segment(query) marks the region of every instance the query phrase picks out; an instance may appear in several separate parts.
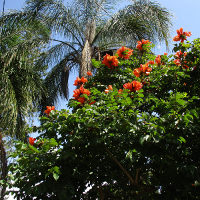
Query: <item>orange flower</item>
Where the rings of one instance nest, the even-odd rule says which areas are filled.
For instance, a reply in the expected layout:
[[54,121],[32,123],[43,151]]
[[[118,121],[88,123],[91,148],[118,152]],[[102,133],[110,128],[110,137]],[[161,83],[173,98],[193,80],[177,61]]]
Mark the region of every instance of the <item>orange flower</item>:
[[169,53],[165,53],[163,54],[167,56],[168,54]]
[[29,137],[29,144],[33,146],[36,139],[31,137]]
[[185,64],[183,64],[183,68],[186,69],[190,68],[189,67],[187,64],[186,66],[187,62],[188,61],[184,61]]
[[108,88],[108,90],[113,90],[112,85],[109,85]]
[[132,84],[134,88],[134,91],[140,90],[143,86],[142,83],[141,83],[137,81],[132,81]]
[[124,89],[128,89],[128,90],[132,91],[133,87],[132,83],[128,82],[129,83],[125,83],[123,86]]
[[76,100],[78,99],[81,93],[80,89],[76,89],[72,92],[74,93],[73,96]]
[[141,71],[141,69],[139,68],[135,68],[137,69],[134,69],[133,73],[136,77],[140,77]]
[[149,64],[153,65],[154,64],[154,60],[153,62],[152,60],[148,62]]
[[175,59],[173,62],[178,66],[182,65],[181,64],[181,63],[180,59]]
[[84,88],[83,87],[82,85],[79,89],[75,89],[73,92],[74,94],[73,95],[74,99],[78,101],[82,104],[86,101],[85,97],[81,97],[82,94],[86,94],[88,97],[90,95],[90,91]]
[[175,57],[178,57],[176,58],[181,59],[183,56],[185,58],[187,56],[187,52],[184,52],[184,53],[180,50],[181,51],[177,51],[175,55]]
[[114,67],[118,66],[119,61],[118,60],[116,56],[111,56],[108,54],[107,53],[104,57],[103,62],[102,60],[102,64],[106,65],[108,68],[112,69],[113,67],[114,65]]
[[152,70],[153,69],[149,67],[149,63],[147,63],[144,65],[141,64],[140,66],[141,70],[144,74],[149,75],[149,74]]
[[43,112],[46,113],[48,116],[49,114],[52,110],[55,110],[55,106],[46,106],[46,110]]
[[110,92],[108,91],[110,90],[106,89],[104,91],[106,94]]
[[129,83],[125,83],[123,86],[125,90],[126,89],[130,90],[130,92],[136,91],[141,89],[143,87],[142,83],[141,83],[137,81],[132,81],[131,83],[127,82]]
[[76,80],[75,80],[73,85],[77,86],[78,85],[81,83],[81,79],[78,77],[77,76]]
[[156,64],[159,66],[161,65],[161,55],[158,55],[155,59]]
[[138,44],[137,44],[136,48],[140,50],[141,52],[143,50],[142,46],[142,42],[141,41],[137,41]]
[[118,92],[118,94],[122,94],[123,93],[123,89],[119,89]]
[[136,68],[133,72],[136,77],[140,77],[141,74],[148,75],[149,75],[149,74],[152,70],[152,68],[148,67],[149,65],[149,63],[144,64],[146,65],[142,65],[141,63],[140,68]]
[[85,78],[83,76],[81,79],[78,77],[77,77],[73,85],[77,86],[80,85],[84,84],[85,83],[89,81]]
[[117,53],[119,57],[125,59],[129,59],[129,58],[132,54],[133,50],[130,49],[126,47],[122,46],[121,48],[117,50]]
[[107,94],[107,92],[108,94],[110,90],[113,90],[112,85],[109,85],[108,88],[106,88],[104,92]]
[[143,50],[143,46],[144,44],[148,44],[152,43],[148,40],[141,39],[143,40],[141,41],[136,42],[138,43],[136,47],[138,50],[142,51]]
[[81,81],[83,84],[87,82],[88,82],[87,78],[82,77],[81,80]]
[[187,56],[187,52],[184,52],[184,53],[180,50],[179,52],[178,50],[174,56],[178,59],[176,59],[173,61],[177,66],[181,66],[179,65],[183,64],[183,68],[185,69],[190,67],[186,65],[187,61],[184,61],[185,57]]
[[80,97],[76,100],[79,101],[82,105],[85,101],[85,97]]
[[88,97],[90,95],[90,91],[86,89],[85,88],[82,92],[82,94],[86,94]]
[[177,30],[177,37],[176,35],[173,39],[173,41],[181,41],[181,43],[183,43],[185,39],[186,41],[187,37],[190,37],[191,36],[191,32],[183,32],[183,28],[181,28]]
[[92,76],[92,72],[90,71],[88,71],[87,74],[88,76]]
[[180,59],[181,58],[183,54],[181,50],[179,51],[177,51],[175,55],[175,57],[179,58]]

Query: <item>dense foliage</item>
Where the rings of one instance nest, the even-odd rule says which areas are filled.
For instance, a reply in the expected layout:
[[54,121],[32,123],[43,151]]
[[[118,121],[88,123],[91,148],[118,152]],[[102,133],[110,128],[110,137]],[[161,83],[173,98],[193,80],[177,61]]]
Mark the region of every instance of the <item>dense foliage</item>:
[[17,198],[25,199],[107,199],[200,199],[199,183],[200,179],[199,138],[200,116],[200,98],[199,94],[200,80],[200,38],[190,43],[183,40],[191,34],[185,35],[180,31],[179,38],[181,42],[174,47],[175,55],[153,55],[150,49],[153,45],[148,41],[140,41],[134,51],[124,47],[118,51],[116,56],[105,55],[103,62],[93,60],[93,66],[95,67],[94,76],[90,76],[89,81],[81,77],[74,82],[78,86],[74,93],[74,98],[69,101],[69,105],[72,109],[72,113],[65,110],[58,111],[49,106],[41,120],[41,126],[32,128],[29,132],[38,131],[39,135],[36,141],[29,137],[29,145],[19,142],[16,146],[16,151],[13,156],[18,162],[10,166],[14,182],[13,186],[20,189],[15,194]]

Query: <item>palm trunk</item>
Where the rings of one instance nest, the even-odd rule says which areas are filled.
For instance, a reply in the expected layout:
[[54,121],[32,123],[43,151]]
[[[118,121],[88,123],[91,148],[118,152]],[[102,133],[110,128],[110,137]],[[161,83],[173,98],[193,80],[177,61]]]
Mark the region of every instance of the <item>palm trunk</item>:
[[86,40],[85,41],[84,47],[82,51],[81,59],[81,63],[79,75],[81,78],[82,76],[87,77],[87,71],[91,71],[92,70],[92,66],[91,61],[93,52],[92,45],[93,41],[95,37],[96,29],[96,23],[94,18],[92,21],[89,21],[86,27],[86,31],[85,36]]
[[86,41],[82,52],[81,63],[80,73],[79,75],[80,77],[84,76],[85,78],[87,75],[87,71],[91,71],[92,67],[91,61],[92,55],[92,49],[87,39]]

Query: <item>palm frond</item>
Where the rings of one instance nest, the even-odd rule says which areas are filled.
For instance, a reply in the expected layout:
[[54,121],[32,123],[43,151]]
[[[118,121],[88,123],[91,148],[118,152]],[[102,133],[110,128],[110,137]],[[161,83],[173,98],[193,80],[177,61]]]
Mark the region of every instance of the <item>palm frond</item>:
[[[6,15],[4,16],[6,20],[0,19],[0,23],[4,24],[1,30],[0,51],[0,86],[1,90],[0,97],[0,107],[1,111],[0,116],[0,126],[6,134],[17,137],[22,139],[24,136],[24,128],[26,124],[26,118],[32,115],[32,114],[36,109],[40,101],[43,88],[42,81],[43,67],[37,68],[34,65],[36,59],[40,53],[40,49],[44,46],[48,39],[49,35],[47,30],[42,24],[37,21],[32,21],[32,25],[28,25],[22,20],[21,22],[18,18],[19,13],[14,13],[10,18]],[[16,26],[12,19],[17,19],[18,23]]]
[[[55,66],[49,73],[47,77],[45,78],[44,83],[46,89],[44,94],[42,98],[41,109],[43,112],[47,105],[55,105],[56,101],[57,103],[58,98],[61,94],[61,96],[65,95],[67,99],[68,97],[68,80],[63,83],[64,78],[68,79],[68,70],[65,66],[64,61],[59,65]],[[66,87],[64,92],[63,90],[62,90],[64,86],[63,87],[64,83]]]
[[121,10],[117,13],[113,15],[111,19],[106,23],[100,33],[102,38],[107,38],[109,39],[114,37],[119,39],[127,44],[131,45],[135,45],[136,41],[143,39],[149,39],[155,42],[159,40],[165,40],[166,44],[168,44],[169,33],[170,25],[171,27],[170,20],[171,14],[164,8],[162,8],[159,4],[146,0],[139,0],[135,1],[130,5]]
[[71,69],[75,66],[78,67],[77,63],[75,61],[74,63],[74,58],[73,56],[74,52],[72,52],[67,55],[56,65],[52,68],[52,69],[47,75],[44,81],[44,83],[46,90],[42,100],[42,105],[41,109],[44,110],[44,108],[48,105],[55,105],[55,104],[60,96],[61,97],[67,99],[68,99],[68,92],[69,94],[68,85],[69,73]]
[[25,12],[29,13],[29,15],[46,24],[47,27],[53,32],[68,39],[68,41],[76,42],[79,43],[79,46],[82,46],[83,42],[83,36],[82,34],[83,32],[81,28],[82,27],[80,23],[79,17],[80,17],[78,13],[75,11],[78,9],[69,8],[65,7],[61,0],[53,0],[55,1],[49,0],[45,1],[41,0],[28,0],[30,1],[26,1],[26,3]]

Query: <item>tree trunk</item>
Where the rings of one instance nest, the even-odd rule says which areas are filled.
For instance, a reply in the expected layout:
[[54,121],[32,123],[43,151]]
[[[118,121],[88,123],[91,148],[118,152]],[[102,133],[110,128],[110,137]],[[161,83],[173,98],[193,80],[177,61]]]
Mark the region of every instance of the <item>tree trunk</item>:
[[[1,133],[0,134],[0,155],[1,173],[0,180],[4,180],[6,183],[7,179],[7,162],[6,153],[2,138],[3,137]],[[0,190],[1,188],[0,195],[0,200],[4,200],[6,189],[6,184],[2,184],[4,185],[1,185]]]
[[96,25],[95,18],[87,23],[85,34],[85,42],[84,47],[82,51],[81,60],[81,64],[80,68],[79,77],[83,77],[81,76],[87,77],[87,71],[91,71],[92,70],[92,66],[91,61],[93,52],[92,45],[93,41],[95,37],[96,31]]
[[91,71],[92,67],[91,61],[92,57],[92,49],[88,41],[89,40],[86,40],[82,53],[81,61],[80,72],[79,76],[82,77],[82,76],[86,77],[87,75],[87,71]]

